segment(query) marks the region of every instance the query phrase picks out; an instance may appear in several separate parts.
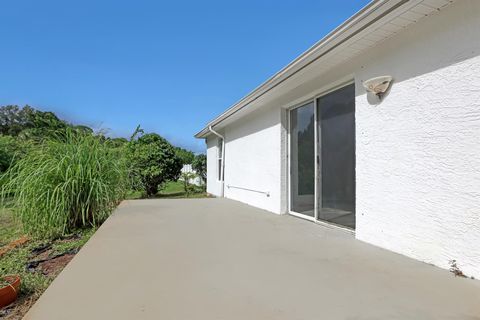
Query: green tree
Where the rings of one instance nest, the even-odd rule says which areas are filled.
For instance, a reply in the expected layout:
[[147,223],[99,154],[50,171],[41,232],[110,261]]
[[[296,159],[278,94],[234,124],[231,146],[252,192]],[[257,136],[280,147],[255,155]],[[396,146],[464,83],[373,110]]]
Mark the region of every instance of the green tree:
[[175,151],[177,156],[181,159],[183,165],[188,164],[192,164],[193,161],[195,157],[194,153],[185,149],[179,147],[175,147]]
[[206,183],[207,175],[207,159],[205,154],[199,154],[195,156],[195,158],[192,163],[192,167],[200,177],[203,181],[205,183]]
[[176,154],[175,149],[168,141],[157,134],[153,133],[145,134],[136,139],[136,137],[140,131],[138,127],[136,131],[128,145],[129,155],[128,154],[131,170],[132,180],[137,181],[141,184],[141,187],[148,197],[153,196],[158,193],[159,186],[168,180],[177,180],[181,172],[182,165],[182,161]]
[[[70,125],[66,122],[60,119],[52,112],[45,112],[33,109],[33,111],[27,114],[27,124],[24,130],[20,134],[23,138],[30,139],[40,140],[46,137],[52,137],[65,136],[67,128],[75,129],[75,126]],[[80,129],[79,125],[77,132],[82,133],[89,132],[85,129]],[[81,127],[85,128],[85,126],[81,126]]]
[[16,105],[8,105],[0,107],[0,134],[7,135],[16,136],[25,129],[33,127],[33,123],[31,122],[33,114],[36,111],[28,105],[22,108]]
[[18,136],[24,140],[35,140],[39,141],[45,138],[50,138],[65,137],[67,129],[71,129],[69,134],[75,132],[82,134],[88,134],[93,135],[94,133],[90,127],[82,125],[76,125],[70,124],[59,118],[54,112],[43,111],[37,110],[27,105],[22,108],[16,105],[8,105],[0,107],[0,134],[14,136]]

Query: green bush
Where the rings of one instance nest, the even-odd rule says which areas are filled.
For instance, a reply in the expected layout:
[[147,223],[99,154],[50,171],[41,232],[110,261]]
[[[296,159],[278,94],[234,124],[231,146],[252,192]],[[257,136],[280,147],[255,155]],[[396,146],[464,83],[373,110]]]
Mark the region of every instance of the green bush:
[[174,147],[166,140],[157,134],[151,133],[143,135],[136,140],[132,139],[128,145],[129,151],[128,157],[133,181],[138,181],[141,189],[150,197],[158,193],[159,186],[169,180],[177,180],[181,172],[182,165],[182,161],[176,154]]
[[97,137],[68,130],[66,134],[62,133],[60,138],[45,140],[33,149],[8,170],[4,177],[5,183],[2,194],[4,198],[9,194],[13,194],[15,213],[21,220],[24,227],[28,233],[43,237],[51,237],[66,234],[79,227],[94,226],[105,220],[125,194],[127,185],[127,174],[126,163],[119,150],[110,148]]

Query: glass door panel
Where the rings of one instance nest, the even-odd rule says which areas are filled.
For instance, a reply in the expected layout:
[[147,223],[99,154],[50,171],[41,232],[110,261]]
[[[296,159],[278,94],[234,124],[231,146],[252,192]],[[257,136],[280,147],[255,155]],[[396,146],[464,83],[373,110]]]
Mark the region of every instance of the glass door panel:
[[312,217],[315,216],[314,206],[315,198],[315,132],[314,102],[312,102],[297,108],[290,111],[290,170],[291,174],[290,185],[290,197],[291,211]]
[[318,219],[355,229],[355,90],[352,84],[317,99],[318,144],[319,156],[318,207]]

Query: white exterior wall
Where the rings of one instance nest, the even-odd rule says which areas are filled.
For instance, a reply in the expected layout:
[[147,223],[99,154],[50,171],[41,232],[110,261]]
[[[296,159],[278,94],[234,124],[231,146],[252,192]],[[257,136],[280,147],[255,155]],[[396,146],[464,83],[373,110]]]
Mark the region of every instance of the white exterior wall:
[[[305,71],[291,78],[299,84],[285,92],[261,111],[256,111],[223,129],[226,136],[225,184],[271,192],[270,197],[246,191],[225,188],[225,196],[277,213],[284,213],[287,201],[285,170],[287,147],[283,128],[285,108],[318,94],[320,90],[341,79],[355,78],[356,89],[356,238],[405,255],[445,268],[450,268],[449,261],[455,259],[460,269],[467,275],[480,278],[480,36],[480,1],[466,0],[457,2],[433,16],[424,19],[352,60],[316,77]],[[394,79],[393,87],[378,106],[366,95],[361,81],[381,75],[391,75]],[[219,195],[220,185],[216,180],[216,138],[210,136],[208,140],[208,192]]]
[[[480,35],[480,1],[464,1],[457,4],[415,26],[368,53],[362,66],[355,74],[357,82],[356,115],[357,136],[356,154],[357,198],[356,211],[357,221],[356,238],[444,268],[449,268],[449,260],[455,259],[460,269],[466,274],[480,278]],[[385,74],[394,76],[395,81],[388,95],[379,106],[369,104],[359,81]]]
[[[276,213],[281,213],[280,205],[281,201],[280,196],[281,146],[280,131],[281,133],[280,117],[281,111],[277,107],[259,110],[227,127],[221,133],[225,138],[225,197],[239,201]],[[217,137],[210,136],[207,140],[208,169],[207,192],[219,195],[221,185],[216,178],[216,162]]]
[[225,196],[275,213],[280,213],[280,182],[281,160],[280,127],[280,109],[276,108],[264,110],[260,110],[244,118],[228,127],[226,131],[226,152],[225,167],[229,169],[225,171]]

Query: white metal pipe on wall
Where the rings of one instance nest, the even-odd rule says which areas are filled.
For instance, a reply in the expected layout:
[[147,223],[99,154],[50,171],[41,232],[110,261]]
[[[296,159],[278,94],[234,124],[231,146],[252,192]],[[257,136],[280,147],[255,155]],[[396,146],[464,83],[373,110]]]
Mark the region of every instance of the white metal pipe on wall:
[[223,197],[224,197],[224,193],[225,187],[224,179],[225,155],[225,140],[224,136],[217,132],[211,127],[213,126],[209,126],[208,130],[219,138],[222,139],[222,152],[221,157],[220,176],[221,188],[221,192],[220,196]]

